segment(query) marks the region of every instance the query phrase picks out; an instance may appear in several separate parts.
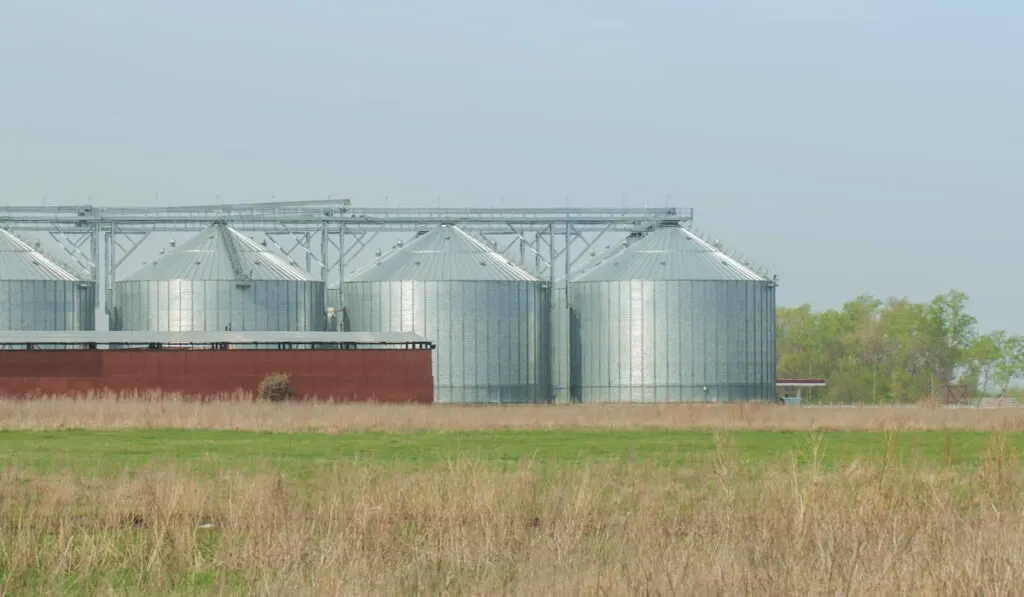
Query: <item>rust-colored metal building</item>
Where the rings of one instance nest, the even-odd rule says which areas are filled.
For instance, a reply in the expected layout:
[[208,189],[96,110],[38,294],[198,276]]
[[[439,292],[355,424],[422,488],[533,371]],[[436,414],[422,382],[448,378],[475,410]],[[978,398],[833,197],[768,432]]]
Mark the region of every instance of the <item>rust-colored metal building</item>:
[[0,397],[29,397],[43,395],[79,396],[91,392],[143,392],[152,390],[206,397],[241,391],[254,393],[261,380],[270,373],[289,373],[291,385],[300,399],[344,402],[431,403],[433,399],[432,354],[434,345],[418,335],[401,333],[393,334],[323,332],[0,332]]

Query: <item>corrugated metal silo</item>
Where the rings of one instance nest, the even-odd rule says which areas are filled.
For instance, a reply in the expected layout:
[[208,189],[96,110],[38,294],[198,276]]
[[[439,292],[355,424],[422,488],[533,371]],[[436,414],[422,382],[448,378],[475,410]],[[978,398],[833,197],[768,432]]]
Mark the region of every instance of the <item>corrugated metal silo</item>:
[[583,402],[672,402],[771,399],[775,393],[775,283],[744,266],[683,227],[658,228],[577,277],[570,285],[571,311],[572,386],[574,397]]
[[470,403],[522,403],[547,401],[550,395],[549,350],[547,343],[549,293],[544,282],[498,254],[456,226],[445,225],[421,235],[402,248],[353,273],[344,286],[345,316],[352,331],[375,331],[414,332],[436,343],[434,360],[435,401]]
[[20,239],[7,231],[0,229],[0,329],[11,331],[78,331],[95,329],[96,294],[94,282],[64,269]]
[[643,235],[640,233],[633,233],[616,245],[610,245],[600,252],[592,251],[584,263],[571,273],[568,278],[564,277],[557,280],[552,290],[551,329],[552,353],[552,388],[555,402],[568,402],[579,399],[578,395],[574,396],[570,389],[579,385],[578,349],[572,347],[576,319],[575,312],[569,309],[569,294],[568,279],[575,279],[580,272],[588,270],[622,251]]
[[112,329],[127,330],[184,331],[315,331],[324,329],[326,314],[324,306],[324,284],[248,237],[219,222],[160,257],[123,281],[115,282]]

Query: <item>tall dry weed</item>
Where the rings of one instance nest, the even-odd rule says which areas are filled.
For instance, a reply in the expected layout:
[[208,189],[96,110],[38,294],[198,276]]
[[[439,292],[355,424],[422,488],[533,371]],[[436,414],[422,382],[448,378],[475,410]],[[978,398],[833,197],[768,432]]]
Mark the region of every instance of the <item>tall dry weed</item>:
[[897,429],[906,431],[955,429],[997,431],[1024,431],[1024,408],[993,409],[917,407],[791,407],[761,403],[717,404],[626,404],[481,406],[291,403],[255,403],[245,395],[197,400],[174,395],[150,393],[124,396],[95,395],[85,399],[50,397],[28,400],[0,400],[0,429],[64,429],[169,428],[339,432],[362,430],[414,431],[426,430],[617,428],[653,428],[731,430],[866,430]]
[[855,465],[840,471],[790,467],[754,473],[729,464],[728,437],[723,437],[720,461],[702,469],[670,469],[638,464],[591,464],[575,468],[553,468],[525,462],[511,471],[464,460],[429,470],[337,464],[311,480],[296,482],[273,471],[202,476],[186,468],[151,466],[135,474],[103,479],[85,474],[43,475],[10,467],[0,473],[0,594],[125,594],[370,595],[903,595],[1010,595],[1024,586],[1024,470],[995,438],[990,457],[975,471],[948,472],[941,467],[888,470]]

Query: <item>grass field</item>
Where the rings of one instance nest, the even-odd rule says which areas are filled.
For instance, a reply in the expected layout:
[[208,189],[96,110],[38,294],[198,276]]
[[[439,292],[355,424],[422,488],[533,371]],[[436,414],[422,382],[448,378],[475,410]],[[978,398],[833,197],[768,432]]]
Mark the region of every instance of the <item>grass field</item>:
[[771,406],[705,407],[565,407],[455,408],[168,403],[93,401],[0,402],[0,595],[779,595],[1016,594],[1024,584],[1024,468],[1018,457],[1024,444],[1017,412],[896,409],[880,418],[868,408],[837,413]]
[[746,468],[805,466],[815,459],[825,470],[857,464],[878,465],[887,462],[908,466],[973,467],[988,457],[994,441],[1009,455],[1024,453],[1024,433],[956,431],[870,432],[783,432],[656,430],[463,431],[455,432],[356,432],[344,434],[281,433],[161,429],[130,429],[126,430],[0,431],[0,456],[6,464],[43,472],[67,470],[106,473],[133,470],[155,463],[172,463],[203,471],[249,470],[266,464],[283,473],[299,476],[311,475],[340,462],[362,462],[369,466],[401,465],[413,468],[433,468],[461,460],[507,469],[527,462],[542,466],[576,467],[599,464],[646,464],[674,468],[707,466],[726,456],[733,464]]

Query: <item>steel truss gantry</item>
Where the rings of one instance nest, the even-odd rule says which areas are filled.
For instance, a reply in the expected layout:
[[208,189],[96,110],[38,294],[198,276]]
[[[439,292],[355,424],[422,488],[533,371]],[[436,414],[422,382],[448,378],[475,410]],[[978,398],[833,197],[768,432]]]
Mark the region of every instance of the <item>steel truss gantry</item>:
[[118,208],[90,206],[0,207],[0,226],[12,230],[48,235],[65,254],[67,260],[110,291],[118,278],[119,269],[154,232],[196,232],[218,221],[248,233],[263,233],[271,245],[326,283],[344,282],[347,269],[382,233],[417,234],[442,224],[455,224],[479,237],[497,251],[554,284],[563,275],[568,279],[609,233],[637,234],[661,225],[691,223],[693,210],[676,208],[547,208],[525,209],[489,208],[403,208],[353,207],[348,200],[202,205],[178,207]]

